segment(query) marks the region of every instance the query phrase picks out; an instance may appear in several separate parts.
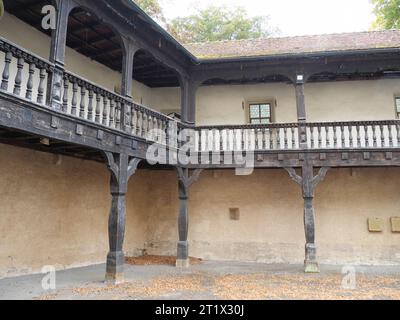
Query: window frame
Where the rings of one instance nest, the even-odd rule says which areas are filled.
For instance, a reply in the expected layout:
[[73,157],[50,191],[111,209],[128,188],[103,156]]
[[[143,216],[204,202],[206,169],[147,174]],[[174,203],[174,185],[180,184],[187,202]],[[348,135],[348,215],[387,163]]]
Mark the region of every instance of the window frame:
[[[272,98],[266,98],[268,99],[264,99],[252,100],[246,101],[246,122],[247,124],[256,125],[267,125],[265,124],[259,123],[261,124],[256,124],[252,123],[252,120],[256,118],[251,118],[251,114],[250,109],[252,105],[270,105],[270,115],[269,120],[270,118],[270,123],[268,124],[271,124],[275,122],[275,114],[276,100]],[[264,119],[268,119],[260,117],[260,120]]]
[[[400,94],[396,94],[394,97],[394,101],[395,111],[396,119],[400,119]],[[397,104],[398,103],[399,100],[399,109]]]

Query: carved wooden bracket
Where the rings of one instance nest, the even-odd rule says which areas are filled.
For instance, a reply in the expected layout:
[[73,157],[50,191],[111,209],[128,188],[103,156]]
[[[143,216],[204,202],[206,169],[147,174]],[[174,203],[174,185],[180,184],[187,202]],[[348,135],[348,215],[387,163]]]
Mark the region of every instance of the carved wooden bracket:
[[303,173],[302,174],[303,176],[298,175],[296,172],[295,168],[284,168],[289,174],[293,181],[294,181],[301,186],[305,195],[310,197],[313,196],[314,191],[318,184],[323,181],[326,176],[327,173],[330,168],[328,167],[321,167],[317,175],[315,177],[313,174],[312,166],[310,172],[312,176],[308,178],[303,169]]
[[[114,154],[110,152],[104,152],[107,162],[107,167],[112,173],[114,177],[118,182],[122,182],[121,179],[122,178],[127,181],[131,176],[135,174],[138,166],[142,159],[132,157],[134,158],[129,159],[128,155],[118,154]],[[126,174],[122,171],[126,168]]]
[[136,173],[138,166],[142,160],[142,159],[137,158],[133,158],[129,161],[128,168],[128,179],[133,175]]
[[198,180],[200,175],[203,170],[204,169],[197,169],[193,170],[192,174],[190,174],[189,169],[178,167],[177,166],[178,177],[180,181],[185,187],[185,188],[189,188],[192,184]]

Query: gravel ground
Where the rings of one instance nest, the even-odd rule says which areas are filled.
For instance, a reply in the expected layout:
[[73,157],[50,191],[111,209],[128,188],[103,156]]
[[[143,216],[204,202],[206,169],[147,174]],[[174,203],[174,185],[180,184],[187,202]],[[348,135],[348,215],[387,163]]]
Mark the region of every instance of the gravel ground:
[[343,287],[342,266],[322,266],[320,274],[303,274],[302,266],[288,265],[270,265],[251,263],[223,262],[202,262],[197,259],[192,260],[197,263],[189,269],[179,270],[172,266],[173,262],[172,258],[149,257],[148,260],[141,258],[137,260],[129,258],[125,274],[127,282],[114,286],[107,286],[102,281],[104,274],[104,265],[57,272],[57,291],[43,292],[37,284],[41,282],[42,275],[0,280],[0,299],[20,299],[53,300],[65,299],[92,300],[105,299],[109,300],[124,299],[140,300],[145,299],[164,299],[175,300],[206,299],[213,300],[224,299],[265,300],[315,299],[322,300],[343,299],[347,300],[360,299],[400,300],[400,273],[399,267],[355,267],[355,288],[349,288]]

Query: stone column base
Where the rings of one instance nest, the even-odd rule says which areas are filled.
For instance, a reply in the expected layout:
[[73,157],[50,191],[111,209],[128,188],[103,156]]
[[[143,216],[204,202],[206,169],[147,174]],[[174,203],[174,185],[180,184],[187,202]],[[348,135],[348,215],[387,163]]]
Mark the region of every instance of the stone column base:
[[123,252],[109,252],[107,258],[106,274],[105,278],[105,282],[111,284],[116,284],[120,283],[124,281],[124,264],[125,260]]
[[176,267],[179,268],[189,268],[190,266],[190,260],[188,259],[177,259],[176,262]]
[[316,245],[313,243],[307,243],[305,249],[305,257],[306,255],[305,262],[305,272],[308,273],[319,273],[320,271],[316,256]]
[[124,278],[124,273],[116,273],[118,274],[112,273],[108,273],[107,271],[105,278],[105,284],[110,285],[117,285],[123,283],[125,279]]
[[320,270],[319,265],[317,261],[305,261],[305,273],[320,273]]

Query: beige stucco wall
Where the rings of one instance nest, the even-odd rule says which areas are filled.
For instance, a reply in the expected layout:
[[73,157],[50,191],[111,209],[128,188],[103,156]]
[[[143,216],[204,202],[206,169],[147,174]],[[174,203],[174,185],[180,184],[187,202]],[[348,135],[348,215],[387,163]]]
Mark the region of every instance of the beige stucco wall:
[[[48,154],[0,144],[0,277],[26,273],[39,272],[44,265],[55,265],[58,269],[104,262],[108,249],[108,214],[111,202],[108,183],[109,176],[105,165],[92,162]],[[146,177],[139,172],[129,186],[129,194],[127,198],[127,227],[125,251],[132,255],[140,254],[144,246],[146,226],[146,197],[147,191],[140,182]]]
[[[305,98],[307,117],[308,121],[316,122],[323,121],[377,120],[387,120],[396,118],[394,99],[395,95],[400,95],[400,79],[386,79],[382,80],[329,82],[321,83],[313,83],[305,85]],[[198,89],[196,101],[196,122],[200,125],[233,124],[247,124],[247,117],[245,108],[250,101],[276,100],[276,105],[274,111],[274,121],[280,123],[297,121],[295,93],[293,85],[282,83],[276,84],[259,84],[226,86],[222,85],[214,86],[203,86]],[[164,88],[160,89],[152,89],[154,93],[150,100],[151,105],[161,110],[179,109],[179,98],[180,92],[175,88]]]
[[[104,262],[108,248],[107,224],[110,201],[108,182],[109,175],[104,165],[92,162],[47,154],[0,144],[0,277],[37,272],[45,265],[55,265],[59,269]],[[190,219],[189,235],[191,255],[206,259],[252,261],[271,263],[302,263],[304,256],[303,205],[300,189],[288,176],[284,170],[258,170],[249,176],[235,176],[233,170],[211,170],[203,173],[197,183],[191,188],[189,205]],[[315,200],[318,252],[321,263],[338,264],[400,264],[400,234],[391,232],[389,218],[400,215],[400,200],[397,193],[400,188],[400,168],[376,169],[341,169],[329,171],[326,180],[318,186]],[[176,253],[178,202],[176,173],[172,171],[152,171],[144,170],[138,172],[130,181],[127,199],[127,219],[125,249],[127,255],[140,255],[144,250],[150,254],[172,255]],[[368,233],[367,222],[368,217],[381,217],[384,222],[384,233]],[[240,208],[240,221],[230,220],[229,208]]]
[[[254,261],[272,263],[303,263],[304,257],[303,205],[300,189],[288,176],[284,170],[259,170],[250,176],[235,176],[233,171],[209,171],[202,174],[200,180],[190,189],[190,221],[189,234],[191,255],[206,259],[225,260]],[[337,264],[400,264],[400,234],[391,232],[390,223],[391,217],[400,215],[400,200],[398,196],[400,168],[392,169],[345,169],[331,170],[326,179],[318,188],[315,200],[316,218],[316,230],[320,263]],[[177,231],[176,223],[178,208],[176,181],[174,173],[154,172],[149,180],[154,197],[153,204],[149,209],[150,220],[146,246],[148,252],[156,254],[175,254]],[[384,233],[369,233],[366,220],[370,217],[381,217],[384,222]],[[240,208],[240,221],[230,220],[229,208]]]

